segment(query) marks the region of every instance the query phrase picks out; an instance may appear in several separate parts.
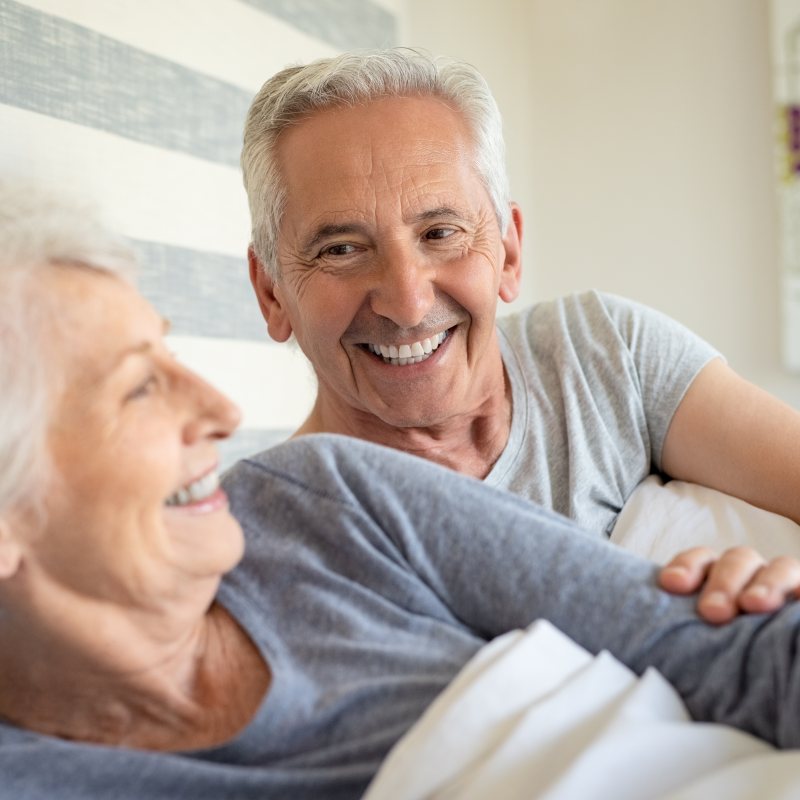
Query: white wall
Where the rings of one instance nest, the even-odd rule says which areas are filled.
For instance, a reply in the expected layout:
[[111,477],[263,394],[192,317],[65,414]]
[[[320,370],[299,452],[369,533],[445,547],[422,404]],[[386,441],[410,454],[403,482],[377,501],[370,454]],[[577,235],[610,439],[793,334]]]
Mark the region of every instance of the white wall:
[[800,377],[787,375],[780,365],[779,255],[773,157],[774,140],[768,3],[764,0],[501,0],[491,4],[475,0],[408,0],[404,42],[470,60],[487,76],[505,117],[513,193],[526,213],[526,275],[523,287],[526,302],[591,287],[619,293],[660,308],[691,327],[724,351],[734,368],[800,408]]

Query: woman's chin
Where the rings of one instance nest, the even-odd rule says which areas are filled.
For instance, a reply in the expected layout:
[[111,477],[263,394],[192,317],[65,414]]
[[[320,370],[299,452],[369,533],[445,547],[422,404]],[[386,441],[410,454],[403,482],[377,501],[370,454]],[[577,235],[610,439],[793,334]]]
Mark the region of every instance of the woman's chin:
[[221,575],[231,570],[242,558],[244,551],[244,537],[240,525],[230,512],[226,503],[200,511],[195,507],[166,507],[165,512],[167,528],[170,534],[172,546],[181,564],[192,574],[208,576]]

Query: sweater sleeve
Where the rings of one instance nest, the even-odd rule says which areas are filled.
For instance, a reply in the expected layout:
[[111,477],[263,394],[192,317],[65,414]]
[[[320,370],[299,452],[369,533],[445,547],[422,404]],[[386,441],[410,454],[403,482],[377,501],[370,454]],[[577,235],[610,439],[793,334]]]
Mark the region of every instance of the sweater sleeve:
[[800,605],[791,602],[781,613],[769,616],[743,615],[724,627],[707,626],[694,612],[694,599],[666,595],[655,584],[656,567],[578,530],[568,520],[511,495],[416,458],[354,440],[325,436],[304,438],[272,450],[257,466],[278,481],[270,491],[297,493],[296,503],[285,496],[273,498],[277,526],[282,508],[292,508],[293,524],[311,530],[322,523],[337,526],[335,561],[342,578],[372,588],[397,602],[407,603],[413,590],[434,595],[452,614],[453,624],[466,626],[488,639],[541,618],[549,621],[593,654],[605,649],[639,674],[652,665],[677,688],[694,719],[729,723],[782,746],[800,745],[800,665],[797,654]]

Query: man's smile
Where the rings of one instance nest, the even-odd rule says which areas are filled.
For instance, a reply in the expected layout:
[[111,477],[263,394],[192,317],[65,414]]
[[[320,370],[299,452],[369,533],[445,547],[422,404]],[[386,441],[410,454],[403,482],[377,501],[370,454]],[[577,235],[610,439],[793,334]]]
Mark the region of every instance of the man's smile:
[[449,334],[450,330],[444,330],[431,336],[409,344],[383,344],[369,343],[362,346],[381,358],[385,363],[397,366],[416,364],[428,359],[439,347]]

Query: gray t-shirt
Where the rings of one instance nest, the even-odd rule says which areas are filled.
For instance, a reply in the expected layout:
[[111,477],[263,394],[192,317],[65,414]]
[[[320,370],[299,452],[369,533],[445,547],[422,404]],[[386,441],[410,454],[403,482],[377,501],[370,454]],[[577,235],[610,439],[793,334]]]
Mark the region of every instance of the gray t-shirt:
[[612,295],[590,292],[542,303],[498,321],[502,354],[512,390],[513,411],[509,442],[485,482],[503,488],[568,516],[590,531],[609,534],[626,499],[647,475],[661,470],[661,450],[672,416],[697,373],[719,353],[684,326],[657,311]]
[[224,482],[247,538],[246,559],[223,582],[218,598],[248,632],[272,669],[273,683],[251,724],[225,746],[192,752],[156,753],[77,743],[40,735],[0,723],[0,800],[108,800],[199,800],[284,798],[330,800],[359,798],[385,755],[479,647],[496,636],[544,617],[593,654],[604,648],[639,673],[653,664],[673,683],[695,718],[731,723],[785,746],[800,745],[800,607],[795,603],[774,617],[742,616],[726,627],[707,626],[696,618],[693,598],[670,597],[655,588],[655,567],[576,528],[569,521],[512,495],[412,456],[360,441],[334,436],[309,436],[281,445],[236,466]]

